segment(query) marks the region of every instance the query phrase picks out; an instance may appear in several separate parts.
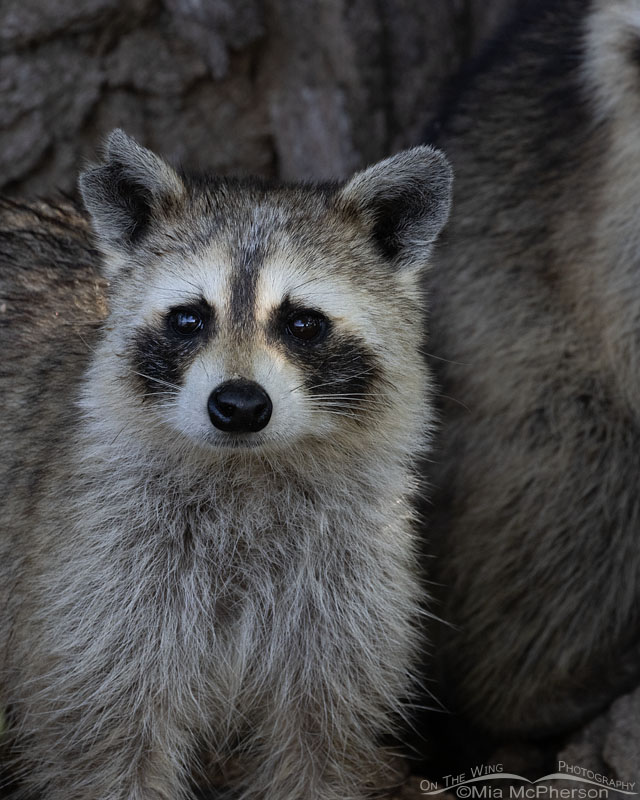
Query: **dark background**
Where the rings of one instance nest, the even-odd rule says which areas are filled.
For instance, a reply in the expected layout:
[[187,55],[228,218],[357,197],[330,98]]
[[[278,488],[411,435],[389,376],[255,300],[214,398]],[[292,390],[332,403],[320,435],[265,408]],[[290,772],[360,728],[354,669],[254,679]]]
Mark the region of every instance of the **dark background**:
[[0,191],[14,195],[49,194],[56,186],[69,191],[84,160],[95,157],[101,138],[118,125],[141,142],[187,168],[206,167],[221,173],[252,173],[286,179],[341,178],[364,164],[421,141],[424,128],[436,111],[444,84],[521,0],[0,0]]

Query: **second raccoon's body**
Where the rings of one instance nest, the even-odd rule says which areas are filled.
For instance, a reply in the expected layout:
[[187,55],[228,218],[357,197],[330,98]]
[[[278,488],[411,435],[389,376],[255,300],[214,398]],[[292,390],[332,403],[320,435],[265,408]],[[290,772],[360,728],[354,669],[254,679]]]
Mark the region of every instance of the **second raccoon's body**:
[[443,632],[437,659],[450,706],[481,727],[503,736],[552,733],[577,725],[627,688],[640,674],[639,632],[640,418],[639,412],[640,233],[640,3],[635,0],[530,3],[522,19],[507,30],[473,74],[443,122],[439,142],[451,158],[457,175],[453,215],[433,280],[432,351],[443,394],[443,422],[431,477],[438,490],[428,539],[439,552],[433,577],[444,589],[440,614],[454,626]]
[[[341,800],[364,797],[382,763],[376,745],[410,686],[419,590],[413,567],[410,498],[413,487],[411,464],[428,428],[428,378],[419,356],[421,305],[417,279],[428,245],[445,219],[449,174],[441,159],[426,149],[355,177],[347,186],[268,189],[258,184],[186,179],[122,134],[113,134],[105,163],[85,173],[81,185],[104,256],[91,249],[85,217],[66,204],[4,210],[2,306],[3,359],[2,482],[0,697],[8,712],[10,753],[26,783],[49,800],[160,800],[185,796],[199,754],[222,764],[230,753],[240,754],[239,796],[275,800]],[[403,252],[407,228],[376,230],[375,208],[389,196],[412,214],[422,240],[421,263]]]

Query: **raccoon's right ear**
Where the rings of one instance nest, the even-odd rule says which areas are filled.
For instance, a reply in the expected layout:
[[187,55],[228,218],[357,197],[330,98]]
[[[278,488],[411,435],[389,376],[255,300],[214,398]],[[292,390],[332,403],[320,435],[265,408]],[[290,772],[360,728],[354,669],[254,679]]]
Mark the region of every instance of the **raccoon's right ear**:
[[453,175],[452,170],[446,158],[440,151],[428,146],[420,146],[390,157],[356,174],[343,186],[338,195],[339,206],[353,217],[354,213],[371,237],[381,255],[396,268],[420,269],[426,264],[432,245],[449,216]]
[[145,236],[155,212],[175,204],[185,192],[184,184],[173,168],[151,151],[141,146],[121,130],[116,128],[107,138],[103,164],[89,167],[79,176],[79,187],[86,208],[91,216],[94,228],[107,254],[128,251]]

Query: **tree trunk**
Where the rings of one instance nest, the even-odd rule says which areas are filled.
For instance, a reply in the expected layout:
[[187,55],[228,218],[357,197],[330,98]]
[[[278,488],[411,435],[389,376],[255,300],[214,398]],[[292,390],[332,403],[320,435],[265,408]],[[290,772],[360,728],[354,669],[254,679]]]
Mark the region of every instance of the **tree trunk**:
[[118,125],[144,143],[187,167],[206,167],[223,174],[245,172],[290,179],[341,178],[357,167],[420,141],[447,79],[493,30],[507,11],[521,0],[186,0],[1,0],[0,47],[0,190],[14,194],[50,193],[55,186],[70,191],[83,161],[93,158],[103,136]]

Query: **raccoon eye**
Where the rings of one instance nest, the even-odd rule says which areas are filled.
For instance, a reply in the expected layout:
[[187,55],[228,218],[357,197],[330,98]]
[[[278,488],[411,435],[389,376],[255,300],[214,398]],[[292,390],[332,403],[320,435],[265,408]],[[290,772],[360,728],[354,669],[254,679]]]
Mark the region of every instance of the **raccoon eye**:
[[168,321],[171,328],[174,332],[182,336],[193,336],[203,329],[204,325],[204,321],[200,312],[194,309],[186,308],[180,308],[172,311],[168,317]]
[[324,336],[327,331],[328,325],[327,319],[322,315],[314,311],[302,311],[294,314],[288,318],[285,328],[285,333],[303,343],[309,344],[319,342]]

